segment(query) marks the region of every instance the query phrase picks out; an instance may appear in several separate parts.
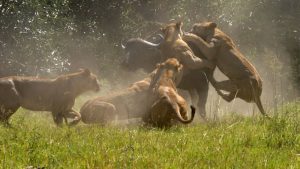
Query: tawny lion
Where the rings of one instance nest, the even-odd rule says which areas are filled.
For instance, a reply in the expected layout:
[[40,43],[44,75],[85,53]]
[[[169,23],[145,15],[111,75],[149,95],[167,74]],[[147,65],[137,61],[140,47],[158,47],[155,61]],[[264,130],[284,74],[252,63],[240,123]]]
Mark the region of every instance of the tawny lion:
[[176,22],[178,23],[173,23],[169,24],[161,29],[162,33],[163,31],[164,40],[159,46],[160,49],[163,57],[167,59],[173,57],[174,57],[179,60],[179,62],[183,64],[185,71],[189,69],[199,69],[208,68],[213,69],[216,67],[209,60],[198,58],[200,57],[195,56],[195,55],[192,50],[188,45],[182,38],[183,33],[181,28],[182,28],[183,23],[181,22]]
[[179,83],[183,73],[182,70],[182,66],[176,58],[171,58],[163,63],[158,65],[157,69],[156,74],[152,77],[149,89],[150,94],[149,98],[155,102],[151,106],[149,111],[144,118],[144,121],[158,127],[167,127],[171,126],[172,120],[177,120],[182,123],[187,124],[192,122],[194,118],[195,112],[195,108],[191,105],[191,119],[188,119],[187,113],[188,105],[184,98],[180,96],[177,92],[176,85]]
[[[216,89],[219,95],[227,101],[230,102],[236,97],[240,98],[248,102],[255,102],[260,111],[263,115],[268,117],[263,108],[260,97],[262,92],[262,81],[260,76],[255,68],[237,48],[231,38],[219,29],[217,28],[217,24],[212,22],[195,23],[191,32],[192,33],[186,33],[183,37],[184,41],[189,41],[195,43],[204,55],[210,60],[216,63],[217,67],[229,78],[229,80],[218,82],[210,75],[209,79],[212,84]],[[220,90],[231,92],[228,94],[224,94]]]
[[98,97],[94,99],[88,100],[82,107],[80,111],[81,116],[83,122],[87,124],[91,124],[95,123],[104,125],[112,122],[117,119],[120,120],[134,118],[141,118],[144,116],[144,112],[146,112],[147,106],[147,102],[148,90],[150,83],[150,76],[140,81],[134,83],[129,87],[124,90],[102,97]]
[[44,79],[32,77],[26,77],[16,76],[0,78],[0,121],[8,124],[9,118],[21,107],[29,110],[38,111],[51,111],[54,121],[57,125],[61,125],[63,122],[63,118],[71,118],[74,120],[68,125],[74,125],[78,123],[81,118],[80,114],[72,109],[75,101],[75,98],[84,92],[92,90],[97,91],[99,90],[99,85],[96,76],[87,69],[72,74],[62,75],[54,79]]

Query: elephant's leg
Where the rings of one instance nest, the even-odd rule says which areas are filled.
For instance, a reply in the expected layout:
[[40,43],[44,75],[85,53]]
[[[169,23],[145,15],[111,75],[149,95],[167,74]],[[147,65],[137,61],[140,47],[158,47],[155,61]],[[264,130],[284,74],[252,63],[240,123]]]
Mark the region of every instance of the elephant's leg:
[[[194,70],[187,75],[183,77],[183,78],[179,86],[178,87],[182,89],[187,89],[189,92],[191,96],[192,100],[192,104],[197,106],[196,109],[196,111],[200,110],[199,111],[200,116],[204,119],[206,119],[206,104],[208,95],[209,81],[212,81],[208,78],[212,78],[212,71],[205,71],[198,69],[200,70]],[[194,95],[193,90],[195,90],[195,88],[198,96],[198,100],[196,103],[195,105],[196,97],[192,95]]]
[[52,116],[54,121],[57,126],[62,127],[64,117],[62,113],[54,112],[52,112]]
[[64,118],[70,118],[73,120],[67,125],[71,126],[75,125],[79,123],[81,119],[81,114],[78,112],[72,109],[73,110],[66,111],[68,112],[63,113]]
[[10,126],[9,122],[9,118],[18,110],[19,106],[15,106],[10,108],[1,107],[0,110],[0,122],[7,126]]
[[190,95],[192,103],[192,105],[195,105],[193,106],[197,105],[199,99],[198,92],[196,89],[189,89],[188,91]]
[[195,86],[197,93],[198,97],[197,108],[199,110],[199,114],[204,121],[208,120],[207,119],[206,110],[206,106],[208,95],[209,83],[207,79],[207,77],[202,71],[202,73],[197,75],[197,80],[195,84]]
[[199,98],[198,101],[197,105],[198,107],[199,113],[201,117],[204,121],[207,121],[207,117],[206,106],[208,95],[208,87],[206,88],[200,88],[197,90]]

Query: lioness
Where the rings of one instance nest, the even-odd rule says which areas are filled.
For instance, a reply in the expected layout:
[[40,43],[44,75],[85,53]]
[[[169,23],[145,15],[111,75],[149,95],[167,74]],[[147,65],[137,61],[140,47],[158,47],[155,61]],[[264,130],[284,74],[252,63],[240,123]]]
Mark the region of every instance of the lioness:
[[[159,49],[159,45],[163,42],[164,38],[156,38],[155,36],[152,38],[157,40],[147,41],[139,38],[135,38],[129,39],[126,43],[122,44],[125,54],[126,54],[123,61],[121,65],[125,70],[135,71],[138,69],[142,69],[148,73],[152,72],[155,68],[157,63],[160,63],[164,59]],[[206,69],[198,69],[192,70],[188,73],[183,76],[181,81],[177,87],[181,89],[189,91],[193,105],[197,105],[197,109],[201,117],[206,121],[206,105],[208,94],[209,82],[207,81],[206,74],[214,70]],[[197,46],[190,42],[186,42],[192,50],[195,55],[200,58],[205,59],[203,55]]]
[[202,59],[196,56],[195,55],[192,50],[185,41],[183,41],[182,37],[183,33],[181,28],[182,28],[183,23],[181,22],[176,22],[178,23],[173,23],[169,24],[160,30],[163,32],[164,40],[159,46],[160,49],[163,57],[165,58],[169,58],[174,57],[180,61],[180,63],[182,63],[185,68],[183,69],[199,69],[208,68],[213,69],[216,67],[211,62],[205,59]]
[[72,109],[75,101],[75,98],[84,92],[91,90],[98,91],[99,89],[99,85],[95,75],[91,73],[87,68],[76,73],[58,76],[57,78],[53,79],[44,79],[33,77],[26,77],[16,76],[0,78],[0,121],[7,124],[10,117],[17,111],[19,107],[35,111],[51,111],[55,123],[60,126],[63,122],[63,118],[73,118],[73,121],[68,125],[74,125],[78,123],[81,118],[80,114]]
[[[217,24],[212,22],[204,22],[202,23],[194,24],[193,28],[191,33],[186,33],[183,37],[184,40],[194,42],[206,57],[210,60],[216,63],[217,67],[230,79],[225,81],[219,82],[215,81],[213,77],[210,80],[212,84],[216,89],[219,95],[227,101],[230,102],[236,97],[240,98],[248,102],[255,102],[259,109],[261,113],[265,116],[267,116],[263,108],[260,97],[262,92],[262,81],[259,74],[255,68],[237,48],[230,37],[223,32],[217,28]],[[225,94],[219,90],[222,90],[230,92],[229,94]]]
[[150,83],[150,76],[140,81],[136,82],[126,89],[122,91],[110,95],[89,100],[83,105],[80,111],[81,116],[84,123],[89,124],[96,123],[104,125],[114,121],[118,116],[118,120],[134,118],[141,118],[146,110],[146,104],[148,92],[147,93]]
[[149,88],[150,95],[149,98],[154,101],[148,113],[144,116],[144,121],[158,127],[167,127],[171,126],[172,120],[177,120],[185,124],[190,123],[193,121],[195,113],[195,108],[191,106],[192,111],[191,119],[188,119],[187,112],[188,107],[187,103],[177,92],[176,86],[179,82],[183,73],[182,70],[182,64],[180,64],[178,60],[174,58],[171,58],[161,64],[159,64],[155,75],[152,77]]

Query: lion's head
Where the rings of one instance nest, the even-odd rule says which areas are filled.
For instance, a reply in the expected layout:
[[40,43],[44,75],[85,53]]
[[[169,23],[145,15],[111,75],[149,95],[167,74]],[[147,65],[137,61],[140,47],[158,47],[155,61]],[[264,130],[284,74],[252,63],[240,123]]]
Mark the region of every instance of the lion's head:
[[217,24],[213,22],[200,22],[202,23],[197,23],[193,25],[191,32],[192,33],[193,33],[202,38],[205,39],[209,36],[214,34],[215,29],[217,26]]
[[179,84],[182,78],[183,74],[183,65],[175,58],[170,58],[165,61],[165,62],[158,64],[157,65],[157,69],[155,74],[152,78],[151,84],[150,85],[150,89],[154,83],[155,85],[159,79],[159,77],[163,75],[164,76],[168,78],[173,80],[173,82],[177,85]]
[[168,59],[164,62],[160,64],[159,64],[156,66],[160,69],[165,69],[169,71],[172,71],[177,73],[182,71],[183,65],[175,58],[170,58]]
[[68,83],[67,83],[69,88],[75,92],[75,95],[78,95],[84,92],[89,91],[93,91],[97,92],[100,90],[100,86],[97,80],[97,76],[92,73],[91,73],[89,69],[80,69],[79,72],[73,73],[74,74],[62,75],[57,78],[57,79],[62,81],[62,82],[67,80],[70,82]]
[[182,34],[183,35],[182,27],[183,23],[180,21],[176,23],[173,23],[169,24],[162,28],[161,29],[162,32],[165,40],[168,41],[176,40],[177,38],[181,38]]
[[82,87],[88,90],[93,90],[97,92],[100,90],[100,86],[97,79],[96,75],[92,74],[89,69],[81,69],[80,72],[81,70],[82,80]]

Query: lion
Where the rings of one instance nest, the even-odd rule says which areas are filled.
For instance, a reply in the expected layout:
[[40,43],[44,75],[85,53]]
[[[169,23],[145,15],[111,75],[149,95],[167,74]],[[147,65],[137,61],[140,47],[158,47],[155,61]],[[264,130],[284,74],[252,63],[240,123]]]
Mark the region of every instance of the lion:
[[112,122],[117,119],[120,120],[124,119],[137,118],[141,118],[146,110],[146,104],[148,92],[147,93],[150,83],[150,76],[140,81],[134,83],[124,90],[102,97],[98,97],[94,99],[89,100],[81,107],[80,112],[82,118],[82,122],[89,124],[95,124],[95,123],[104,125]]
[[[0,78],[0,121],[5,123],[9,125],[9,118],[21,107],[29,110],[36,111],[48,111],[52,112],[53,119],[55,123],[59,126],[61,126],[63,122],[63,118],[65,118],[67,124],[71,126],[77,124],[81,118],[80,114],[72,109],[76,97],[83,93],[87,91],[99,91],[100,88],[95,75],[91,73],[88,69],[83,69],[78,72],[70,74],[58,76],[57,78],[53,79],[45,79],[33,77],[28,77],[16,76]],[[68,124],[66,119],[71,118],[74,120]]]
[[177,120],[182,123],[185,124],[191,123],[193,121],[195,113],[195,108],[191,105],[191,117],[189,120],[187,115],[188,105],[184,98],[180,96],[177,92],[176,85],[179,83],[183,73],[182,71],[183,65],[179,63],[179,61],[175,58],[169,58],[164,63],[158,64],[156,74],[152,76],[149,88],[149,96],[150,100],[155,100],[150,103],[155,102],[151,106],[149,111],[148,111],[143,119],[147,123],[159,127],[170,127],[172,120]]
[[[259,74],[255,68],[238,49],[231,38],[219,29],[217,28],[217,24],[212,22],[204,22],[195,24],[194,23],[191,33],[187,33],[182,37],[186,41],[190,41],[197,45],[197,46],[208,59],[215,63],[222,73],[224,73],[229,79],[229,80],[218,82],[212,77],[210,77],[210,81],[217,91],[219,95],[227,101],[230,102],[236,97],[240,98],[248,102],[255,102],[262,115],[268,117],[262,105],[260,97],[262,92],[262,80]],[[224,94],[221,90],[229,92],[229,94]]]
[[[126,43],[122,44],[122,48],[123,48],[126,55],[123,60],[121,65],[124,70],[135,71],[138,69],[143,69],[145,72],[150,73],[154,70],[157,64],[163,61],[163,57],[160,51],[159,46],[164,40],[162,35],[153,36],[151,39],[156,39],[149,41],[138,38],[129,39]],[[213,71],[208,68],[204,69],[195,69],[190,71],[182,77],[182,79],[180,83],[177,87],[184,90],[188,91],[191,97],[192,103],[196,105],[200,115],[206,121],[206,104],[208,95],[209,83],[206,74],[207,74]],[[206,59],[197,46],[190,42],[187,43],[197,57]],[[159,38],[155,37],[159,36]]]
[[183,33],[181,28],[182,28],[183,23],[181,22],[176,22],[178,23],[173,23],[169,24],[161,29],[162,32],[164,37],[164,41],[160,43],[159,47],[161,51],[163,57],[167,59],[168,58],[174,57],[178,59],[180,63],[182,63],[185,69],[184,73],[185,71],[189,69],[202,69],[206,68],[213,69],[215,68],[214,64],[209,61],[205,59],[202,59],[196,56],[195,55],[192,50],[188,45],[182,38]]

